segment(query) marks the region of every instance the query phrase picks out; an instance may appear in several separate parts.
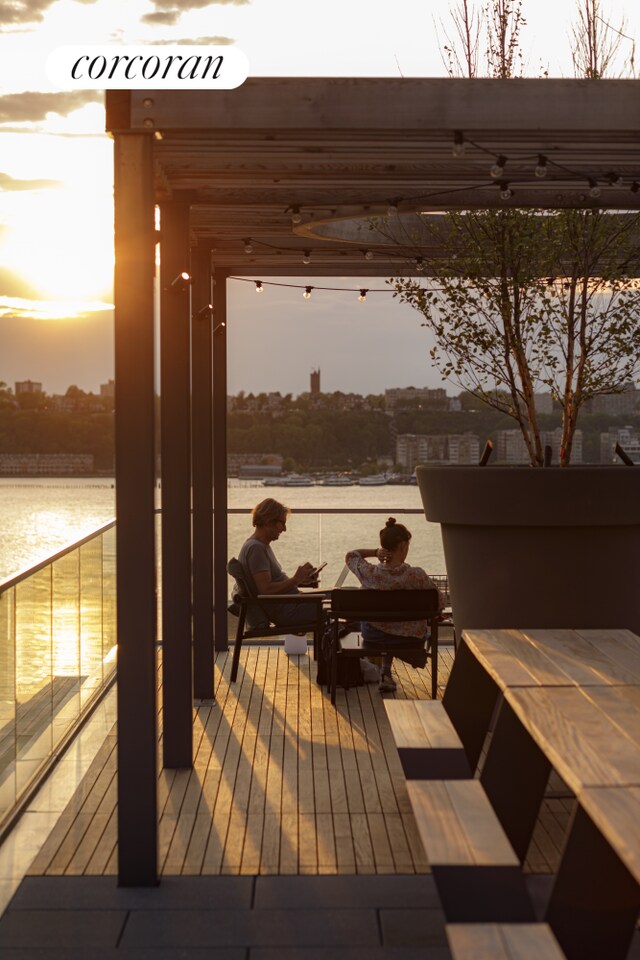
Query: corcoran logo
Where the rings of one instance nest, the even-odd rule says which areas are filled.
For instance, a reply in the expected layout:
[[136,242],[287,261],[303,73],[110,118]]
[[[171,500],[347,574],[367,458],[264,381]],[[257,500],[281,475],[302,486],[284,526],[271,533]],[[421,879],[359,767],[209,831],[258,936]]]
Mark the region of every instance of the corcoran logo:
[[232,46],[224,46],[134,45],[125,47],[109,45],[83,47],[75,45],[58,47],[49,55],[46,65],[47,75],[53,84],[61,89],[231,89],[241,85],[247,79],[249,66],[245,53]]

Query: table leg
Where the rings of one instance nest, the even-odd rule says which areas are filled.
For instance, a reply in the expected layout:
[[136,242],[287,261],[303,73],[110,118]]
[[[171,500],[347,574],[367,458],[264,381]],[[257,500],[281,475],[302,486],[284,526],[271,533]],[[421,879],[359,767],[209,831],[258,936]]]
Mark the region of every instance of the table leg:
[[584,810],[577,804],[569,834],[545,917],[569,960],[625,960],[633,936],[640,903],[640,887],[616,855]]
[[549,777],[551,765],[529,734],[507,702],[503,700],[500,706],[480,779],[487,795],[520,861],[524,862]]
[[443,696],[443,704],[462,742],[472,771],[476,769],[493,713],[499,692],[498,686],[478,662],[462,639],[459,644],[453,666]]

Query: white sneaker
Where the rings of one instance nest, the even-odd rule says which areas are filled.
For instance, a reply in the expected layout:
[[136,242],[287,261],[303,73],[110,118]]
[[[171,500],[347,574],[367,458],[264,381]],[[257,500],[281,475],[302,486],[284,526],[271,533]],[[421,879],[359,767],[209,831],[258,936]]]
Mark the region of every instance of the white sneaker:
[[377,666],[369,661],[368,658],[360,658],[360,666],[363,677],[365,683],[377,683],[380,679],[380,672]]

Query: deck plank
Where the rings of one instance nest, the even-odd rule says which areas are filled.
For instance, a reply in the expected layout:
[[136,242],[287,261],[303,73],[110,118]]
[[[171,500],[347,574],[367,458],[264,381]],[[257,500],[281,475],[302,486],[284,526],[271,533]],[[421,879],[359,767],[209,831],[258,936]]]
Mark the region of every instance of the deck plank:
[[[255,644],[243,647],[237,683],[230,684],[231,655],[219,652],[216,661],[216,701],[197,704],[193,712],[194,766],[191,771],[158,770],[159,867],[164,875],[422,873],[429,870],[409,802],[407,787],[380,694],[375,683],[338,692],[337,710],[332,707],[325,690],[316,685],[316,665],[310,656],[288,658],[281,647]],[[30,869],[30,875],[114,875],[117,871],[116,732],[114,728]],[[528,856],[529,869],[549,873],[557,861],[569,818],[570,801],[550,800],[545,802]],[[430,699],[430,669],[415,670],[399,662],[393,664],[398,683],[397,699]],[[446,681],[453,659],[450,647],[440,650],[440,690]]]

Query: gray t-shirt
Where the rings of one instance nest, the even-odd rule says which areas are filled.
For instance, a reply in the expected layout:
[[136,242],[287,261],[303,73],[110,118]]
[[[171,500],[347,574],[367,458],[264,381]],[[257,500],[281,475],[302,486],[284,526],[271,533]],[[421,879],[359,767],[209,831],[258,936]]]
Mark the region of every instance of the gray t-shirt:
[[238,558],[245,571],[251,579],[251,584],[256,593],[260,592],[256,589],[255,578],[256,573],[268,572],[274,582],[286,580],[287,578],[269,545],[251,536],[245,541],[239,553]]

